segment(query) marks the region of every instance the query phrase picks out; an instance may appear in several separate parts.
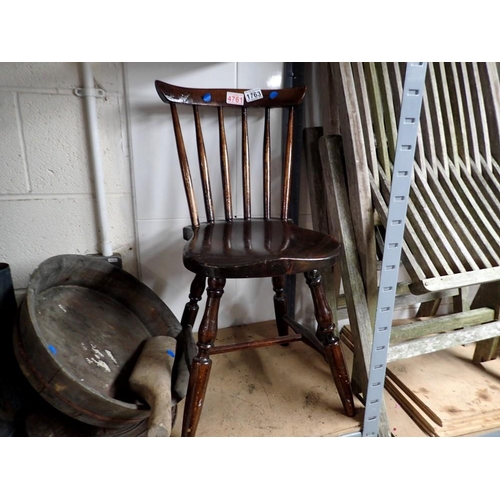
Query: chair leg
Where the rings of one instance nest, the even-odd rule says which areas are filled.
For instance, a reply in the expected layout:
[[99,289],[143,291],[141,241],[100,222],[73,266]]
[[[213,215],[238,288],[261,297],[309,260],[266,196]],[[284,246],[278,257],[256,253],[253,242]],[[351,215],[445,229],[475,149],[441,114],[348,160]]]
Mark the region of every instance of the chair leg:
[[[275,293],[274,298],[274,307],[277,327],[279,336],[284,336],[288,335],[288,326],[283,318],[287,313],[287,301],[285,291],[285,276],[276,276],[272,277],[273,289]],[[289,345],[285,343],[284,345]]]
[[203,406],[211,368],[210,349],[214,344],[217,332],[217,322],[220,300],[224,291],[225,279],[221,278],[208,278],[207,301],[203,318],[198,333],[198,352],[192,363],[183,419],[182,434],[183,437],[194,437],[198,424]]
[[196,275],[193,280],[191,285],[189,297],[189,302],[185,306],[181,322],[182,327],[184,328],[189,325],[193,328],[199,308],[198,303],[201,299],[205,285],[206,278],[202,275]]
[[316,320],[318,324],[317,337],[324,344],[326,354],[336,387],[340,396],[346,415],[351,417],[355,415],[354,399],[350,384],[346,365],[338,337],[334,334],[335,326],[333,322],[333,314],[326,298],[326,296],[319,272],[316,270],[304,273],[307,284],[311,291],[313,301]]

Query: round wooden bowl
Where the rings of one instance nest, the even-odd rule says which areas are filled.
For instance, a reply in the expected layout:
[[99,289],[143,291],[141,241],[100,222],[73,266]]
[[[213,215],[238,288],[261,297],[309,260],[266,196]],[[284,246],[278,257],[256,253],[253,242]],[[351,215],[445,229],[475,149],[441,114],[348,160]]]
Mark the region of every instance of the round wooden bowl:
[[[149,407],[137,400],[129,387],[128,380],[138,358],[144,342],[152,336],[165,335],[176,338],[181,330],[180,324],[172,312],[151,289],[127,272],[103,260],[77,255],[62,255],[47,259],[32,274],[18,317],[14,335],[14,352],[23,373],[38,393],[48,402],[67,415],[87,424],[107,428],[123,428],[137,424],[149,416]],[[176,405],[185,395],[184,386],[188,376],[188,365],[183,363],[179,370],[180,384],[172,383],[172,405]]]

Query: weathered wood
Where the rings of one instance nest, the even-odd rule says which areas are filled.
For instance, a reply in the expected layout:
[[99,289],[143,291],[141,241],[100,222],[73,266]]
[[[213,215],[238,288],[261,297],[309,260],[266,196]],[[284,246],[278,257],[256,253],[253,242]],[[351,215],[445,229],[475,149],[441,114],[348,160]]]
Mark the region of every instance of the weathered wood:
[[331,63],[318,63],[318,85],[320,93],[321,111],[321,121],[325,135],[338,134],[340,133],[340,126],[339,122],[338,109],[335,102],[335,92],[333,78],[333,69]]
[[477,325],[493,321],[495,317],[494,309],[484,307],[464,312],[455,313],[415,322],[403,325],[394,326],[391,331],[391,345],[404,341],[413,339],[431,334],[447,332],[459,328]]
[[[478,343],[476,362],[497,356],[499,326],[492,314],[500,300],[500,294],[491,292],[492,304],[468,306],[465,287],[481,284],[492,289],[500,279],[500,201],[500,167],[495,156],[500,153],[500,84],[495,63],[429,63],[419,131],[405,232],[402,260],[411,279],[410,290],[421,303],[418,316],[436,314],[440,298],[432,294],[447,291],[455,303],[455,313],[393,328],[395,339],[401,335],[391,355],[413,356],[465,343]],[[336,102],[339,112],[349,196],[348,206],[354,227],[354,247],[346,250],[359,255],[364,285],[362,292],[368,300],[376,296],[376,290],[369,287],[366,278],[367,240],[360,237],[368,220],[378,247],[380,260],[383,247],[397,130],[397,119],[401,109],[402,75],[404,64],[390,63],[333,63]],[[360,316],[347,307],[355,338],[360,335],[356,323]],[[343,268],[345,296],[338,304],[348,299],[350,293]],[[370,206],[365,210],[367,180],[370,185]],[[345,226],[340,226],[343,244]],[[429,336],[434,331],[445,332],[439,335]],[[408,341],[414,334],[422,338]],[[376,217],[369,209],[376,208]],[[376,152],[378,159],[373,161]]]
[[[490,143],[485,105],[478,64],[477,62],[467,63],[471,83],[472,103],[476,120],[476,126],[478,134],[479,149],[482,156],[485,160],[486,168],[491,171],[492,157]],[[481,168],[480,164],[477,168]]]
[[[332,235],[336,235],[337,231],[333,224],[328,218],[328,211],[324,209],[329,203],[333,194],[331,185],[326,183],[323,176],[323,169],[319,152],[319,139],[323,134],[323,127],[310,127],[303,130],[303,142],[310,201],[313,229],[320,232]],[[338,323],[336,302],[339,291],[340,281],[336,275],[340,273],[340,266],[335,266],[333,270],[325,268],[322,273],[324,281],[324,286],[328,301],[334,314],[334,321]]]
[[334,75],[337,92],[337,102],[341,104],[339,108],[344,147],[343,149],[346,160],[347,183],[349,194],[350,211],[360,260],[364,284],[367,293],[369,310],[372,323],[374,323],[376,302],[375,294],[377,286],[375,240],[373,229],[373,208],[370,193],[371,192],[368,178],[364,173],[362,167],[367,164],[365,149],[362,133],[364,127],[361,123],[352,70],[350,63],[337,63],[335,67]]
[[417,340],[413,340],[389,347],[387,363],[398,359],[403,359],[437,351],[460,345],[464,345],[475,342],[496,337],[500,335],[500,322],[493,322],[449,333],[445,333]]
[[[494,309],[494,318],[496,321],[500,320],[500,282],[497,282],[482,284],[476,294],[471,304],[471,309],[475,310],[476,308],[487,307]],[[473,360],[475,363],[479,363],[491,360],[496,359],[499,353],[500,341],[500,337],[484,340],[477,343],[474,353]]]
[[[354,343],[354,354],[357,359],[358,366],[363,368],[357,373],[360,380],[362,390],[365,395],[368,382],[368,368],[370,364],[372,337],[373,329],[360,267],[356,246],[353,225],[351,218],[341,153],[341,139],[337,136],[324,136],[319,140],[322,163],[324,167],[325,179],[334,189],[335,196],[332,197],[332,202],[327,208],[329,215],[339,230],[339,235],[342,239],[341,260],[342,277],[351,327],[353,331]],[[390,435],[389,431],[385,407],[384,403],[381,410],[380,425],[380,431],[382,435]]]
[[410,290],[417,295],[422,293],[438,291],[444,289],[457,288],[491,282],[500,280],[500,265],[492,268],[466,272],[454,275],[437,277],[423,280],[419,283],[412,283],[410,286]]
[[[90,425],[113,428],[125,427],[141,421],[149,416],[149,407],[138,403],[127,382],[144,342],[153,336],[162,335],[178,338],[183,329],[171,311],[149,288],[127,272],[104,261],[76,255],[62,255],[45,260],[31,276],[26,297],[21,308],[15,335],[15,354],[22,371],[34,388],[48,402],[67,415]],[[179,372],[172,389],[174,403],[182,399],[188,372],[187,363],[181,363]]]

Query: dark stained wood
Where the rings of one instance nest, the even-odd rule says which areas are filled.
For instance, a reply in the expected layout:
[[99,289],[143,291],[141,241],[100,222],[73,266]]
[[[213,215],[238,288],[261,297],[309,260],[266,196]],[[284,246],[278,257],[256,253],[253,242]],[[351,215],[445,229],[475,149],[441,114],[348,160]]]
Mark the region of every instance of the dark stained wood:
[[201,178],[203,189],[204,198],[207,221],[211,222],[215,220],[211,188],[210,181],[207,158],[200,120],[199,110],[197,106],[193,106],[193,110],[195,122],[197,145]]
[[207,303],[204,315],[198,333],[198,354],[193,360],[186,401],[183,421],[182,432],[182,437],[192,437],[195,435],[202,409],[211,368],[210,350],[213,346],[216,339],[218,311],[221,297],[224,291],[225,279],[217,278],[210,278],[208,281],[207,294]]
[[199,309],[198,302],[201,300],[205,285],[206,279],[205,275],[196,275],[192,282],[189,297],[189,302],[185,306],[185,307],[181,321],[181,325],[184,327],[190,326],[194,326],[195,320]]
[[210,349],[210,355],[220,354],[237,351],[244,349],[254,348],[261,347],[265,347],[278,344],[281,344],[298,341],[302,341],[303,340],[301,335],[293,334],[283,336],[283,337],[252,341],[228,344],[221,346],[217,346]]
[[197,207],[195,199],[194,191],[187,155],[185,148],[183,137],[178,114],[175,104],[171,104],[171,110],[175,136],[183,180],[185,190],[192,224],[194,227],[199,225],[199,219]]
[[[226,101],[227,92],[242,94],[247,90],[252,89],[202,89],[182,87],[176,86],[157,80],[155,86],[160,98],[167,103],[171,103],[206,106],[240,107],[238,104],[228,104]],[[301,103],[305,96],[306,86],[297,87],[278,89],[261,89],[264,98],[258,100],[249,102],[244,100],[244,107],[278,107],[295,106]],[[211,96],[209,101],[202,99],[208,94]]]
[[195,273],[213,277],[242,278],[280,276],[288,274],[302,273],[315,268],[333,266],[339,253],[339,243],[334,237],[296,226],[292,223],[278,219],[252,219],[247,221],[243,220],[234,220],[230,222],[217,222],[213,224],[203,224],[194,229],[194,237],[184,246],[183,261],[186,268]]
[[[347,414],[353,416],[353,398],[344,361],[336,339],[333,335],[333,317],[325,298],[322,286],[311,294],[320,323],[325,346],[306,330],[298,331],[298,323],[293,323],[294,334],[288,335],[290,321],[285,293],[286,280],[299,273],[311,272],[321,268],[330,269],[335,266],[341,246],[334,236],[300,227],[290,220],[289,208],[292,190],[292,159],[299,154],[294,148],[295,107],[301,103],[305,93],[305,87],[262,90],[263,97],[255,101],[241,100],[242,134],[243,219],[233,216],[228,147],[224,118],[224,107],[235,107],[225,102],[227,91],[242,95],[244,91],[232,89],[195,89],[173,86],[156,80],[155,85],[161,99],[172,106],[176,141],[183,141],[175,104],[186,104],[195,106],[194,116],[207,218],[207,222],[200,224],[197,218],[192,216],[192,228],[183,232],[187,242],[183,251],[183,265],[197,275],[191,286],[190,299],[185,308],[179,338],[184,339],[191,335],[205,278],[208,278],[207,301],[205,311],[198,334],[197,353],[186,349],[181,353],[190,369],[183,425],[182,436],[194,436],[200,417],[211,368],[210,354],[288,343],[300,340],[314,349],[320,351],[330,366],[333,378]],[[278,337],[270,339],[213,347],[216,338],[218,308],[226,279],[257,278],[272,278]],[[212,220],[213,210],[208,179],[208,168],[197,106],[213,106],[218,112],[219,147],[223,189],[225,220]],[[261,107],[264,115],[263,160],[264,218],[252,218],[250,177],[249,128],[246,107]],[[272,218],[271,210],[271,108],[282,108],[287,120],[283,167],[281,174],[282,195],[280,217]],[[180,162],[189,198],[194,196],[190,180],[185,149],[183,143],[178,148]]]
[[317,337],[322,342],[325,347],[326,356],[336,385],[343,404],[347,416],[354,416],[356,412],[351,388],[347,370],[343,357],[338,337],[334,334],[336,326],[333,323],[333,315],[327,300],[321,280],[321,276],[317,270],[313,270],[305,273],[306,282],[310,289],[313,299],[316,319],[318,324]]
[[[162,335],[178,337],[182,329],[172,312],[147,286],[125,271],[104,261],[77,255],[62,255],[45,260],[32,274],[20,312],[14,338],[15,355],[24,374],[33,387],[43,398],[65,414],[82,422],[100,427],[119,428],[138,423],[149,415],[149,408],[137,402],[129,387],[128,380],[144,342],[153,336]],[[179,374],[187,386],[188,366],[182,362]],[[174,381],[173,402],[185,390]]]
[[264,193],[264,217],[268,220],[271,216],[271,172],[270,157],[271,153],[270,132],[270,108],[266,108],[265,111],[264,145],[263,159]]
[[243,197],[244,219],[251,219],[251,205],[250,182],[250,169],[249,146],[247,112],[247,108],[242,108],[242,149],[243,191]]
[[224,203],[225,217],[227,221],[233,220],[232,202],[230,176],[230,172],[227,141],[226,138],[224,122],[224,116],[223,107],[218,107],[219,131],[220,150],[221,168],[221,172],[223,187]]
[[274,305],[277,327],[280,336],[288,336],[288,324],[284,321],[284,317],[287,313],[287,301],[285,291],[285,276],[275,276],[272,278],[273,288],[275,293],[274,298]]
[[282,213],[281,218],[285,220],[288,219],[289,207],[290,203],[291,181],[292,148],[293,127],[294,119],[294,108],[290,108],[289,113],[287,135],[285,150],[285,154],[283,170],[283,183],[282,206]]

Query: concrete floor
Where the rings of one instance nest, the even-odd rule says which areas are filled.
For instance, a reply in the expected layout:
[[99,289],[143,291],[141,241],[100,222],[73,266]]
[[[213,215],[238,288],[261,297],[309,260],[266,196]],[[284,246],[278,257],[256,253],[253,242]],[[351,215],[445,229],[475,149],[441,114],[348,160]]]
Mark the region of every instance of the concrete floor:
[[[363,414],[362,404],[357,403],[359,411],[354,419],[345,416],[328,366],[321,356],[303,343],[297,342],[285,347],[279,345],[216,355],[213,359],[212,371],[202,414],[197,433],[197,437],[241,437],[276,436],[289,437],[340,436],[360,431]],[[276,336],[275,321],[224,329],[218,332],[217,346],[226,343]],[[390,396],[386,395],[386,403],[393,433],[397,436],[425,436]],[[181,435],[183,402],[179,406],[179,415],[172,433],[173,438]],[[352,365],[352,355],[345,349],[346,363]]]

